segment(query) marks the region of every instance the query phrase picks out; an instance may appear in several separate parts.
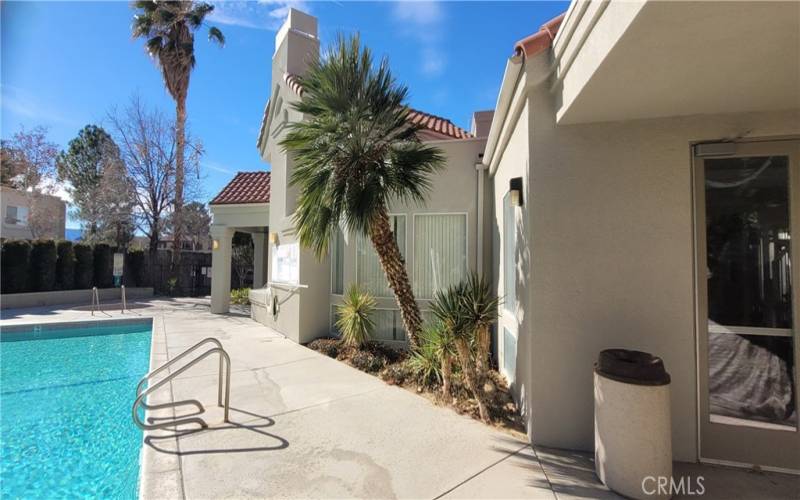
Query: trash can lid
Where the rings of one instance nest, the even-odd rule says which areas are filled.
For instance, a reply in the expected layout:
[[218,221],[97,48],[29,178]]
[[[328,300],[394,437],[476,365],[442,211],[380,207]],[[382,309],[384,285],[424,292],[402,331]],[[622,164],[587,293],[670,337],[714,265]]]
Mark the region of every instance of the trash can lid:
[[666,371],[662,359],[647,352],[623,349],[607,349],[600,352],[598,360],[595,366],[595,370],[598,374],[611,379],[626,383],[640,385],[665,385],[670,383],[670,376]]

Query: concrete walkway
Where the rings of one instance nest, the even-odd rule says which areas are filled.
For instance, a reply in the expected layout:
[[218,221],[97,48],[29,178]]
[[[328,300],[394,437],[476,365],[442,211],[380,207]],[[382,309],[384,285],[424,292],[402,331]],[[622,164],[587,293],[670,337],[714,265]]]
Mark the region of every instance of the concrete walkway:
[[[191,424],[177,430],[152,431],[146,435],[142,455],[141,496],[149,498],[618,498],[597,482],[589,454],[530,447],[523,437],[492,429],[423,398],[298,345],[242,315],[211,315],[206,299],[152,300],[130,313],[155,318],[151,366],[158,366],[207,336],[219,338],[232,359],[231,420],[225,424],[216,402],[218,360],[209,358],[178,377],[150,403],[192,399],[199,399],[206,408],[200,416],[211,426],[203,431]],[[676,474],[706,477],[706,498],[795,498],[800,487],[800,478],[676,463]],[[2,324],[87,319],[89,312],[51,308],[32,311],[4,311]],[[180,416],[198,412],[194,406],[177,408]],[[148,414],[155,418],[171,417],[170,412]]]

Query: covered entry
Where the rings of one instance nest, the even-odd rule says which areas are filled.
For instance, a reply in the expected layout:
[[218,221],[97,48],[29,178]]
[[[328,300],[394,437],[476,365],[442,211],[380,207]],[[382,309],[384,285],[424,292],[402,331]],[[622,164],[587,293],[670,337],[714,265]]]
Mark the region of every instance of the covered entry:
[[211,312],[220,314],[229,312],[233,251],[233,239],[236,232],[249,233],[253,243],[253,271],[252,288],[262,287],[267,282],[268,245],[267,240],[269,216],[270,186],[270,172],[239,172],[234,178],[210,203],[213,220],[211,227],[212,253]]

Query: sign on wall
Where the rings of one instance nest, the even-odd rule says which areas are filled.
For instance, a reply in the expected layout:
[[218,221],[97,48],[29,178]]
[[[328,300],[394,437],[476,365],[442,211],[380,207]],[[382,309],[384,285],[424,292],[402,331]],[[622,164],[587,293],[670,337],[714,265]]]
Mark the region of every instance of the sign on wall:
[[272,253],[272,281],[276,282],[296,285],[299,284],[299,243],[277,245]]

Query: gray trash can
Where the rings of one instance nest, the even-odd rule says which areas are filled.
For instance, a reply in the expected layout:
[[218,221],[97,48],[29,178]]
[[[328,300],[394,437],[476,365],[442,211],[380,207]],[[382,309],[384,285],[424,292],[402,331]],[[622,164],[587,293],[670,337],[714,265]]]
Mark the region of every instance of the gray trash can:
[[661,359],[648,353],[621,349],[609,349],[601,352],[594,370],[594,404],[595,464],[596,472],[601,481],[612,490],[631,498],[640,499],[670,499],[669,485],[672,474],[672,463],[669,376]]

